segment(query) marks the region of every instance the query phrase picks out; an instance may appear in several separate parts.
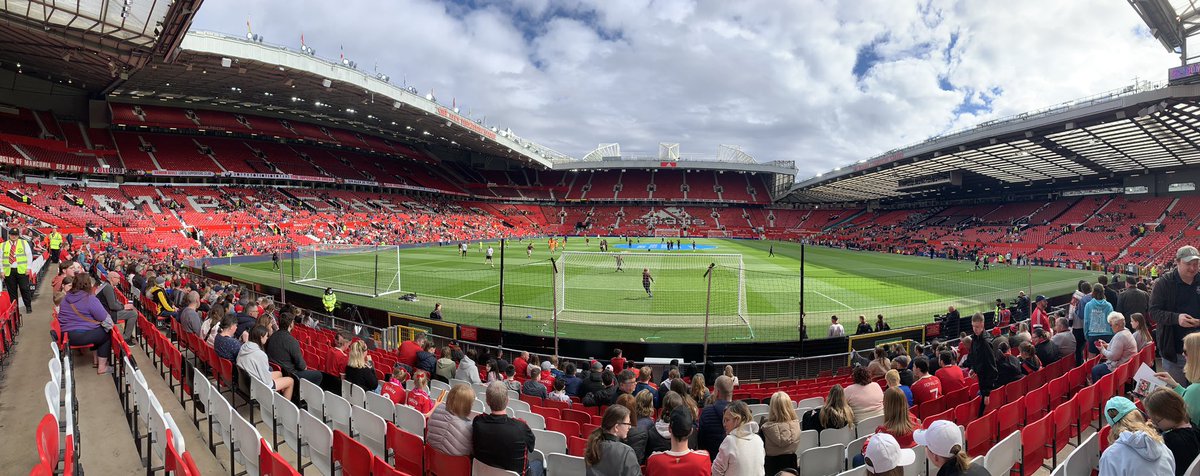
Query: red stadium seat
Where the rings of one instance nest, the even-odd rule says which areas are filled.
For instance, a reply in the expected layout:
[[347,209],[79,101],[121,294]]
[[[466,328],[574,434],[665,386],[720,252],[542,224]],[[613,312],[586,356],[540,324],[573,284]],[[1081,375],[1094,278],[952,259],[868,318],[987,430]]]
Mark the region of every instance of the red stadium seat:
[[1043,462],[1046,458],[1046,449],[1049,442],[1048,436],[1051,436],[1052,423],[1051,416],[1047,416],[1031,421],[1024,427],[1021,435],[1022,447],[1021,476],[1030,476],[1043,466]]
[[559,432],[567,436],[581,436],[579,423],[572,421],[567,421],[550,418],[545,419],[546,430]]
[[[387,462],[375,455],[372,459],[372,463],[371,476],[412,476],[413,473],[409,473],[388,465]],[[418,475],[422,473],[415,473]]]
[[586,447],[587,439],[568,435],[567,439],[568,441],[568,455],[574,456],[583,457]]
[[976,419],[967,424],[965,434],[968,453],[973,456],[981,456],[985,455],[995,442],[996,412],[990,412],[981,417]]
[[425,468],[423,442],[422,438],[399,429],[395,424],[387,421],[386,440],[387,449],[392,451],[395,461],[394,467],[407,473],[417,475],[424,474]]
[[1024,405],[1025,417],[1024,422],[1040,419],[1048,413],[1049,401],[1048,384],[1028,391],[1024,397]]
[[432,476],[455,476],[471,474],[472,469],[471,456],[450,456],[443,453],[428,445],[425,445],[427,468],[428,473]]
[[996,432],[993,440],[998,442],[1020,428],[1026,420],[1025,411],[1026,411],[1024,397],[1022,397],[1000,407],[996,414]]
[[335,464],[341,463],[342,472],[343,476],[371,476],[371,460],[372,454],[368,448],[339,430],[334,430],[334,452],[332,459]]

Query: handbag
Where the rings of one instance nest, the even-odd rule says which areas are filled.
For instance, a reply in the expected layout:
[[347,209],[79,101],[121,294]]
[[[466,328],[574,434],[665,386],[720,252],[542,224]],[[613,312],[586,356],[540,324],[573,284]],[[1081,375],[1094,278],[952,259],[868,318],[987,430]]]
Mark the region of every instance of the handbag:
[[88,316],[81,313],[76,307],[73,303],[68,303],[74,312],[79,316],[88,321],[99,324],[107,332],[111,332],[114,326],[114,324],[111,319],[111,317],[106,317],[104,321],[97,321],[93,319]]

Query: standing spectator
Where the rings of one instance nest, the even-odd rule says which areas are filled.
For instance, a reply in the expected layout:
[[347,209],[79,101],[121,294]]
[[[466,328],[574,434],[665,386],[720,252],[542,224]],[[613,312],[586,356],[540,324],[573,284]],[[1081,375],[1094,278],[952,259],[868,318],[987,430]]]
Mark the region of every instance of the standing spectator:
[[[1050,341],[1058,348],[1060,358],[1074,355],[1077,348],[1076,339],[1076,335],[1070,327],[1067,317],[1058,317],[1055,321],[1055,332]],[[1075,364],[1080,363],[1075,360]]]
[[441,310],[442,306],[441,303],[435,303],[434,309],[430,312],[429,318],[432,320],[442,320],[443,318]]
[[845,331],[843,326],[838,323],[838,319],[836,315],[831,317],[831,324],[828,330],[828,337],[840,337],[845,336]]
[[723,370],[723,375],[729,377],[732,381],[732,385],[736,388],[739,384],[738,376],[734,375],[733,367],[730,365],[726,365]]
[[535,438],[530,428],[523,422],[507,415],[508,395],[506,386],[500,382],[493,382],[488,385],[485,394],[490,413],[477,416],[472,422],[472,457],[487,465],[527,476],[544,476],[544,462],[530,457],[535,448]]
[[1161,431],[1166,446],[1171,452],[1176,463],[1175,476],[1183,476],[1186,472],[1188,462],[1195,461],[1200,454],[1200,430],[1192,426],[1183,399],[1170,389],[1160,388],[1146,397],[1143,401],[1149,420],[1153,426]]
[[989,336],[984,327],[984,316],[980,313],[976,313],[971,317],[972,333],[972,342],[970,351],[968,368],[972,370],[978,377],[980,395],[983,399],[985,405],[980,405],[979,411],[981,416],[991,391],[999,387],[998,382],[999,373],[998,372],[996,355]]
[[462,384],[455,384],[447,393],[444,405],[438,405],[429,416],[426,431],[426,440],[429,446],[445,454],[452,456],[470,456],[472,451],[472,423],[470,419],[472,405],[475,399],[475,394],[470,386]]
[[19,237],[20,230],[16,228],[10,228],[7,240],[0,244],[0,260],[3,264],[4,278],[4,287],[14,302],[18,302],[17,296],[25,303],[26,313],[32,313],[32,290],[30,286],[29,275],[33,268],[32,245],[27,241]]
[[1122,475],[1131,474],[1161,476],[1173,476],[1176,471],[1176,463],[1171,452],[1164,443],[1161,435],[1145,421],[1135,405],[1125,397],[1113,397],[1105,404],[1104,419],[1112,428],[1108,436],[1109,445],[1100,456],[1099,473],[1107,475]]
[[1029,323],[1032,328],[1038,328],[1039,326],[1044,329],[1049,329],[1051,324],[1047,310],[1049,303],[1045,295],[1038,295],[1035,300],[1034,308]]
[[368,392],[374,392],[378,393],[378,379],[373,366],[373,362],[371,357],[368,353],[365,345],[362,341],[356,340],[350,346],[347,364],[344,371],[344,378],[351,383],[357,385]]
[[[701,374],[694,374],[692,380],[688,394],[696,403],[702,406],[706,405],[710,395],[708,388],[706,386],[704,376]],[[726,395],[726,399],[731,399],[732,395]],[[715,448],[710,453],[715,456]]]
[[612,370],[614,374],[619,374],[625,368],[626,360],[623,356],[623,351],[617,347],[613,352],[613,358],[609,361],[613,368]]
[[1072,300],[1069,309],[1072,331],[1075,338],[1076,347],[1074,351],[1076,363],[1081,363],[1085,360],[1083,350],[1087,345],[1087,341],[1085,331],[1084,311],[1088,303],[1092,300],[1091,289],[1091,285],[1085,280],[1078,281],[1078,288],[1072,296]]
[[1100,354],[1096,344],[1100,340],[1108,341],[1113,336],[1114,331],[1108,321],[1108,316],[1113,310],[1112,305],[1106,299],[1103,285],[1096,283],[1092,289],[1092,298],[1085,307],[1084,314],[1085,336],[1087,340],[1087,351],[1089,355]]
[[935,399],[942,395],[941,383],[937,376],[929,374],[929,361],[924,357],[918,357],[914,362],[914,372],[916,379],[910,387],[913,395],[913,402],[918,405]]
[[307,368],[299,343],[291,333],[294,328],[295,321],[292,314],[285,312],[280,314],[278,321],[280,328],[268,338],[266,349],[267,354],[271,361],[280,366],[284,373],[298,377],[320,385],[322,378],[321,372]]
[[835,428],[854,427],[856,420],[854,412],[848,403],[842,385],[835,384],[830,389],[822,407],[805,413],[802,419],[802,429],[819,431],[829,428]]
[[870,379],[866,369],[856,366],[852,371],[853,384],[845,388],[845,397],[853,413],[856,424],[868,418],[881,415],[883,411],[883,390],[878,384]]
[[1130,276],[1126,278],[1126,288],[1118,295],[1115,307],[1120,312],[1132,319],[1134,314],[1141,314],[1145,316],[1149,315],[1149,309],[1150,295],[1145,289],[1145,284],[1139,285],[1134,277]]
[[713,462],[712,471],[713,476],[747,476],[764,474],[765,453],[763,440],[758,436],[759,426],[753,419],[747,404],[741,401],[735,401],[728,404],[723,414],[723,427],[727,433],[719,447],[719,452]]
[[774,475],[782,469],[795,467],[796,459],[796,453],[801,431],[800,423],[791,400],[787,393],[782,391],[778,391],[771,395],[768,415],[762,426],[762,436],[764,444],[766,474]]
[[[691,411],[683,406],[675,406],[669,413],[665,413],[663,421],[655,426],[661,425],[668,430],[670,437],[670,449],[660,452],[656,452],[648,458],[646,472],[646,476],[711,476],[711,460],[708,454],[702,450],[694,451],[689,448],[689,438],[693,433],[693,424],[694,418]],[[792,462],[796,461],[793,455]]]
[[99,375],[111,372],[108,362],[111,355],[111,338],[110,333],[113,323],[106,309],[92,293],[93,289],[91,278],[85,274],[81,273],[74,277],[74,284],[63,300],[57,317],[61,331],[67,333],[69,345],[91,345],[94,350],[94,365]]
[[959,312],[955,306],[949,306],[947,313],[944,317],[944,320],[946,324],[946,328],[943,334],[945,335],[952,336],[957,335],[960,331],[961,324],[960,326],[961,317]]
[[858,315],[859,321],[855,334],[855,335],[859,335],[868,334],[872,332],[871,326],[865,320],[865,315]]
[[633,449],[620,442],[625,438],[633,425],[630,414],[627,408],[621,405],[612,405],[605,411],[600,426],[594,430],[588,437],[584,456],[587,469],[585,473],[589,476],[629,476],[640,475],[640,467],[636,459]]
[[878,314],[876,322],[874,328],[875,332],[879,332],[891,330],[890,326],[886,323],[882,314]]
[[1137,351],[1137,344],[1135,339],[1125,326],[1125,317],[1118,312],[1110,312],[1108,316],[1108,324],[1114,332],[1110,342],[1100,340],[1096,342],[1099,352],[1105,361],[1094,366],[1091,373],[1092,381],[1096,382],[1103,376],[1112,372],[1120,365],[1130,360]]
[[944,350],[939,355],[941,365],[935,373],[941,384],[943,394],[949,394],[955,391],[966,387],[966,381],[964,373],[961,368],[956,364],[952,353],[948,350]]
[[713,388],[715,392],[713,402],[704,407],[700,415],[699,430],[699,441],[702,449],[708,452],[711,458],[715,458],[719,451],[723,440],[728,430],[723,425],[725,410],[729,403],[732,396],[732,380],[722,375],[717,378]]
[[1145,316],[1140,313],[1136,313],[1130,316],[1129,321],[1131,326],[1130,330],[1134,337],[1137,346],[1137,350],[1140,351],[1154,341]]
[[1167,387],[1172,389],[1184,399],[1192,425],[1200,428],[1200,333],[1193,333],[1184,338],[1183,346],[1180,352],[1185,358],[1184,371],[1187,378],[1182,381],[1175,380],[1171,373],[1165,371],[1154,374],[1166,383]]

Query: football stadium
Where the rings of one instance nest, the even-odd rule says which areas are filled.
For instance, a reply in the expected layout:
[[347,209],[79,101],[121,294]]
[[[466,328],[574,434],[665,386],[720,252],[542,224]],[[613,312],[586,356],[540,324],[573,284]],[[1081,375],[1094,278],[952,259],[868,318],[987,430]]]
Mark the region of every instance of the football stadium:
[[0,3],[0,385],[0,474],[481,476],[502,475],[1200,475],[1200,302],[1200,59],[1189,46],[1200,24],[1195,3],[1173,0],[989,4],[880,2],[476,2],[433,0],[341,3],[209,0],[49,0]]

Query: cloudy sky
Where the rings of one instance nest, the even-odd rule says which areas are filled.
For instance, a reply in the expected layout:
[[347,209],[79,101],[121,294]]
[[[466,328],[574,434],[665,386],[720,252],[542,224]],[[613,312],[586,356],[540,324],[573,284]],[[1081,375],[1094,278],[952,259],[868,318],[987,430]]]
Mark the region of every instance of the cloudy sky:
[[1087,0],[924,1],[888,0],[737,0],[473,0],[446,2],[429,0],[339,1],[206,0],[192,28],[245,35],[247,20],[266,41],[299,49],[300,36],[323,57],[337,59],[340,48],[364,70],[382,72],[425,93],[433,89],[442,103],[456,102],[462,111],[577,158],[603,143],[618,142],[625,155],[654,155],[660,142],[679,143],[682,154],[715,155],[719,144],[737,145],[760,161],[795,160],[801,179],[945,132],[1129,85],[1136,79],[1160,81],[1178,60],[1155,41],[1127,2]]

